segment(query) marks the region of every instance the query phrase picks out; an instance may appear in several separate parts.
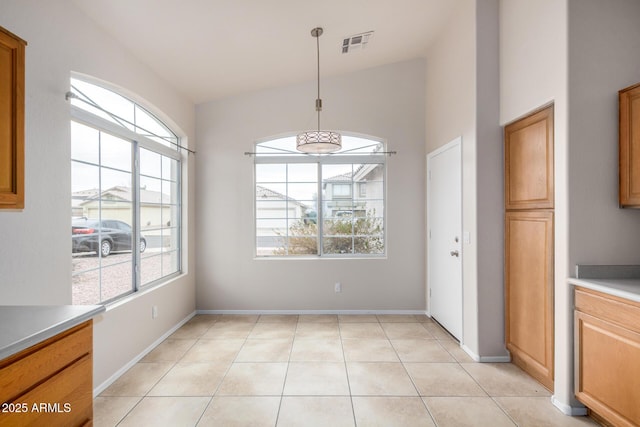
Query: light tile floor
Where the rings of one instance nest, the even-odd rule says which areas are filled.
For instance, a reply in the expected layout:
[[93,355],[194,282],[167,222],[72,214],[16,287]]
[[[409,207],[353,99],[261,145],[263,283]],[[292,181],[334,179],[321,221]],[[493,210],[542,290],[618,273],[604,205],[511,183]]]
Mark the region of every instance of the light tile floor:
[[438,325],[425,316],[387,315],[383,316],[283,315],[197,315],[147,355],[94,400],[94,425],[100,426],[248,426],[252,427],[269,426],[359,426],[409,427],[430,426],[531,426],[597,426],[589,418],[564,416],[551,404],[549,392],[513,365],[505,363],[487,364],[474,363],[452,338]]

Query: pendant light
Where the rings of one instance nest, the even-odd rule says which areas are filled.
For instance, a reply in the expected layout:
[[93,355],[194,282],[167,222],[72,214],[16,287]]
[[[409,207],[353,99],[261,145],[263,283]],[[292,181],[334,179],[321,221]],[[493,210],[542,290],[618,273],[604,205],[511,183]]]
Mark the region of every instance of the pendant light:
[[322,109],[322,101],[320,98],[320,67],[319,44],[319,38],[324,31],[320,26],[311,30],[311,35],[316,38],[317,44],[317,64],[318,84],[317,82],[318,93],[316,101],[316,109],[318,117],[317,121],[318,125],[317,130],[306,131],[297,135],[297,150],[305,153],[324,154],[334,152],[341,149],[341,135],[335,131],[320,130],[320,113]]

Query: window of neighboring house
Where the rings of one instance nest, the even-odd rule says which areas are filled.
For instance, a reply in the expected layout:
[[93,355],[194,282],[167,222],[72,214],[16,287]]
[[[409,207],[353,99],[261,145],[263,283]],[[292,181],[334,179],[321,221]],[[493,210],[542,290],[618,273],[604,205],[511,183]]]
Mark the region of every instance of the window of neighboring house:
[[331,184],[330,183],[332,196],[336,198],[346,197],[347,198],[351,197],[351,183],[346,184],[342,183],[334,183],[336,184]]
[[359,197],[361,198],[365,198],[366,196],[366,182],[361,182],[358,187],[359,189]]
[[71,82],[72,102],[71,140],[72,300],[74,304],[96,304],[109,302],[178,275],[181,270],[180,212],[181,208],[180,197],[181,156],[178,137],[153,115],[132,101],[106,88],[73,78]]
[[[386,162],[383,143],[375,140],[343,135],[343,149],[329,155],[300,154],[295,148],[295,136],[256,143],[255,168],[255,215],[256,257],[313,256],[317,257],[370,256],[383,256],[385,252],[385,186]],[[362,187],[366,181],[368,189],[363,192]],[[357,193],[354,188],[361,188]]]

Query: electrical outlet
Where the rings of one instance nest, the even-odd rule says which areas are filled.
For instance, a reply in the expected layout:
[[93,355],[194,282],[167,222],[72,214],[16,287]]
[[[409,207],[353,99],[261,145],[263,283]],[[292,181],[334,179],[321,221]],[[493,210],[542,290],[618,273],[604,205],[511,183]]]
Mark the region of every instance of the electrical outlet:
[[152,318],[154,319],[158,317],[158,306],[154,306],[156,305],[152,306]]
[[342,290],[342,286],[340,282],[336,282],[334,287],[335,293],[340,293]]

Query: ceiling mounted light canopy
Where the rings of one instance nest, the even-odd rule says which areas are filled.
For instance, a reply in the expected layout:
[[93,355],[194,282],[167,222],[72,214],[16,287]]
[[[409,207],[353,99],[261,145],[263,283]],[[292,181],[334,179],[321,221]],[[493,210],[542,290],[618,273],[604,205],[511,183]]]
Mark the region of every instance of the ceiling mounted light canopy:
[[305,153],[324,154],[334,152],[341,149],[341,135],[337,132],[324,130],[320,130],[320,113],[322,109],[322,101],[320,97],[320,67],[319,44],[319,38],[324,31],[320,26],[311,30],[311,35],[316,38],[317,46],[317,72],[318,76],[317,83],[318,94],[315,104],[318,118],[317,119],[318,126],[317,130],[307,131],[297,135],[297,150]]

